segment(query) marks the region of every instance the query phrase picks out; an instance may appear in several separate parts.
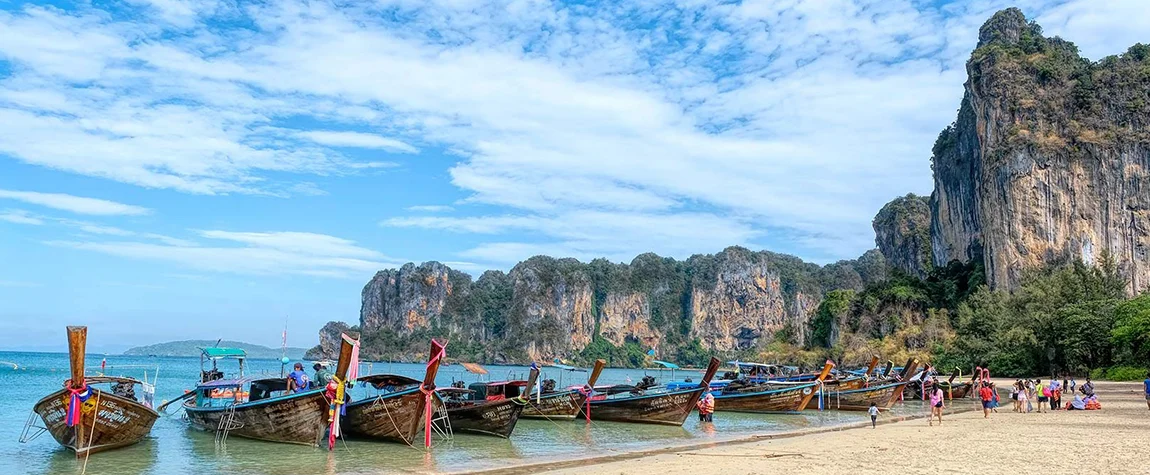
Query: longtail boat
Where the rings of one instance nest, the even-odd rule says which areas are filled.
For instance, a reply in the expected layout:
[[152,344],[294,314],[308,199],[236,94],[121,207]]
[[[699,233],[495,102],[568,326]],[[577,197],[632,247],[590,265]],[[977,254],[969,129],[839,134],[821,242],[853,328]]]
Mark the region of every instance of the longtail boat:
[[762,384],[755,384],[736,388],[732,383],[715,395],[715,411],[762,413],[784,413],[799,412],[804,410],[819,390],[819,386],[835,365],[828,361],[814,382],[797,384],[791,387],[777,388]]
[[[70,367],[70,379],[64,382],[63,388],[45,397],[36,403],[33,410],[42,420],[44,427],[59,444],[73,451],[80,457],[137,443],[149,433],[159,414],[150,407],[135,400],[133,386],[145,384],[137,379],[118,377],[85,377],[85,355],[87,326],[67,326]],[[112,385],[110,390],[93,387],[102,384]]]
[[426,423],[427,410],[435,387],[435,379],[444,354],[444,346],[433,339],[423,382],[399,375],[371,375],[359,378],[358,382],[383,391],[377,395],[348,403],[342,424],[345,430],[350,434],[364,437],[414,444],[416,435]]
[[569,388],[565,390],[548,392],[544,391],[528,399],[528,404],[524,409],[521,417],[547,419],[574,419],[580,412],[606,364],[606,360],[600,359],[595,362],[594,367],[588,378],[587,383],[581,388]]
[[635,390],[628,392],[608,395],[602,399],[597,399],[593,396],[589,403],[591,419],[609,421],[657,424],[679,426],[683,424],[703,392],[709,390],[711,381],[718,369],[722,361],[712,357],[703,378],[696,387],[682,390]]
[[507,381],[471,384],[467,389],[451,387],[437,389],[436,393],[444,403],[451,427],[453,432],[459,431],[509,438],[518,420],[527,404],[527,400],[539,374],[538,369],[532,367],[528,381]]
[[[213,379],[199,384],[193,392],[195,396],[184,403],[183,408],[191,425],[200,429],[216,432],[218,437],[236,436],[263,441],[318,446],[330,419],[330,403],[325,388],[310,389],[296,393],[289,393],[286,378],[249,379],[241,377],[237,379]],[[354,343],[348,336],[343,335],[334,380],[342,382],[347,375]],[[202,349],[206,355],[235,353]],[[214,372],[201,371],[206,376]]]
[[[830,392],[825,395],[825,409],[859,411],[867,411],[873,402],[880,409],[889,409],[901,396],[909,381],[902,380],[874,385],[861,389],[842,391]],[[904,373],[913,372],[919,361],[913,359],[904,369]]]

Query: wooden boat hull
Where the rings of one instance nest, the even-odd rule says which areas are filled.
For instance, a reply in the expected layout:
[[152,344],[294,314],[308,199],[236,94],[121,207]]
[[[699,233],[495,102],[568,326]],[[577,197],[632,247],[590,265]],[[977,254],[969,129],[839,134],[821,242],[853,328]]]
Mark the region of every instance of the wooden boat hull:
[[947,393],[948,393],[948,398],[953,399],[962,399],[967,397],[970,393],[971,389],[973,385],[968,382],[964,383],[953,384]]
[[426,397],[418,388],[412,388],[407,390],[350,403],[346,407],[346,412],[341,421],[341,426],[347,433],[357,436],[413,444],[416,436],[423,426]]
[[[264,441],[317,446],[328,422],[328,411],[329,405],[322,388],[302,393],[239,404],[235,406],[229,435]],[[232,412],[231,408],[221,407],[197,408],[192,400],[183,405],[189,421],[194,427],[215,432],[220,426],[220,421]]]
[[[856,390],[831,392],[824,396],[824,409],[855,411],[867,411],[872,403],[881,409],[889,409],[902,393],[907,384],[906,382],[901,382]],[[808,409],[813,408],[808,405]]]
[[59,390],[38,401],[33,410],[39,415],[48,431],[58,443],[74,451],[79,457],[135,444],[147,436],[159,415],[153,410],[137,402],[108,393],[91,387],[91,395],[82,405],[80,423],[73,427],[68,427],[65,419],[70,401],[70,393],[65,390]]
[[501,400],[488,402],[473,406],[448,409],[447,412],[451,426],[453,432],[466,432],[508,438],[512,432],[525,407],[524,403],[515,399],[503,399]]
[[791,413],[803,410],[812,396],[817,390],[816,384],[809,384],[791,388],[779,389],[773,389],[762,391],[719,395],[715,396],[715,410],[727,412],[762,413]]
[[594,400],[590,402],[591,419],[607,421],[655,424],[681,426],[695,406],[706,387],[649,395],[634,396],[612,399]]
[[565,392],[554,393],[541,396],[538,401],[534,397],[529,398],[527,406],[523,410],[521,417],[541,419],[574,419],[580,412],[581,407],[585,402],[586,396],[578,391],[573,390]]

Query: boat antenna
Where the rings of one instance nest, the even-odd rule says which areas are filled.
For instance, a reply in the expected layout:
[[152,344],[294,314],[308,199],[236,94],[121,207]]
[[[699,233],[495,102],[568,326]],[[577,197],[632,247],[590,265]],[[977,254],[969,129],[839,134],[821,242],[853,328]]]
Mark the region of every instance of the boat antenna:
[[286,369],[286,365],[289,360],[286,356],[287,336],[287,327],[288,317],[289,316],[285,315],[285,319],[284,328],[282,333],[281,356],[281,378],[285,376]]

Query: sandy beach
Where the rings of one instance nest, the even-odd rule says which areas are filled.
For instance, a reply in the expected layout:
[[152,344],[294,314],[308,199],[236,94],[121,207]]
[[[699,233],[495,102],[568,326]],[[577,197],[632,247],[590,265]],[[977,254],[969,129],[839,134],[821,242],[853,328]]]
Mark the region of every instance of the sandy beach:
[[1139,383],[1096,383],[1103,410],[1013,414],[1009,403],[985,420],[980,410],[945,415],[943,425],[931,427],[922,418],[878,425],[878,429],[859,428],[777,439],[725,444],[706,448],[674,449],[622,459],[585,460],[550,472],[539,466],[527,466],[500,472],[570,474],[604,473],[613,474],[656,474],[665,475],[706,473],[741,474],[816,473],[821,474],[1014,473],[1073,474],[1086,473],[1125,474],[1146,474],[1150,469],[1150,415]]

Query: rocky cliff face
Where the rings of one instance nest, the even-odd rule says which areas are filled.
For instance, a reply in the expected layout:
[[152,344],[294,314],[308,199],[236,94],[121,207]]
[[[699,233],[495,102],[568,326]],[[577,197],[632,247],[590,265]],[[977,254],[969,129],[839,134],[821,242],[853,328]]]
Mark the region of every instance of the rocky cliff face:
[[304,358],[310,360],[328,360],[338,358],[341,338],[342,334],[347,333],[354,337],[358,336],[358,332],[353,331],[353,329],[343,322],[331,321],[324,325],[319,332],[319,344],[306,352]]
[[[751,350],[769,341],[775,332],[786,327],[800,344],[806,333],[806,323],[827,288],[857,288],[886,275],[882,257],[873,250],[856,261],[843,261],[822,267],[783,255],[731,247],[716,255],[697,255],[684,262],[645,253],[626,265],[600,259],[587,263],[538,255],[517,265],[508,274],[491,270],[476,280],[436,262],[381,271],[364,287],[359,326],[365,359],[423,360],[427,338],[446,339],[455,357],[488,362],[548,361],[554,358],[577,359],[596,342],[634,352],[655,349],[660,357],[674,359],[679,349],[697,344],[705,349],[725,353]],[[334,353],[339,333],[349,327],[332,322],[321,331],[321,345],[312,351],[318,356]]]
[[909,275],[924,279],[930,271],[933,262],[930,237],[931,219],[931,212],[928,198],[910,194],[889,202],[881,209],[871,223],[876,234],[876,243],[889,265]]
[[956,122],[940,134],[932,157],[936,187],[931,199],[933,264],[942,266],[952,260],[983,259],[989,284],[1009,289],[1018,284],[1023,269],[1075,259],[1093,264],[1107,254],[1117,261],[1133,295],[1150,286],[1150,46],[1136,45],[1123,54],[1091,62],[1080,57],[1075,45],[1059,38],[1047,38],[1015,8],[999,12],[981,28],[979,44],[967,64],[969,80]]
[[797,301],[802,298],[802,290],[794,289],[787,296],[779,271],[772,266],[769,261],[755,254],[731,251],[721,255],[714,282],[701,279],[694,284],[690,296],[692,321],[691,336],[700,340],[704,347],[722,351],[740,350],[753,348],[761,338],[783,328],[788,323],[799,329],[804,328],[809,314],[795,313],[804,307]]

